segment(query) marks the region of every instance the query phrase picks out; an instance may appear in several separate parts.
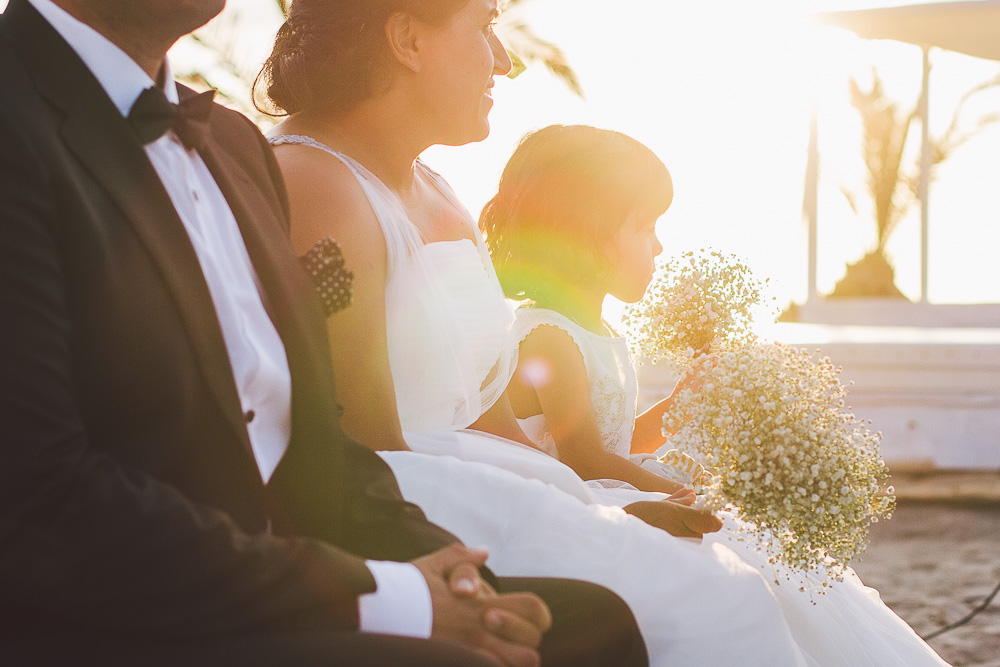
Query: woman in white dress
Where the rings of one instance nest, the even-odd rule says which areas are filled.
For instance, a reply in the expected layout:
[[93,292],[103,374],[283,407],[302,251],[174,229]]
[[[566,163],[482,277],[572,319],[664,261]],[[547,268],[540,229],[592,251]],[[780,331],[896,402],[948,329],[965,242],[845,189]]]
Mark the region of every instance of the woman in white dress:
[[[665,169],[648,149],[624,134],[585,126],[549,126],[525,137],[506,166],[497,193],[484,209],[480,222],[502,284],[508,296],[525,302],[518,310],[513,335],[520,345],[519,365],[508,387],[509,401],[524,431],[546,452],[568,464],[590,483],[604,503],[626,502],[647,496],[637,490],[657,490],[666,476],[689,483],[699,466],[665,466],[649,453],[664,445],[661,419],[672,403],[669,397],[637,417],[637,379],[626,339],[615,334],[601,317],[604,300],[609,294],[627,302],[639,301],[651,280],[655,258],[662,250],[653,226],[670,203],[670,181]],[[851,571],[823,595],[820,577],[773,566],[732,516],[726,516],[724,529],[705,538],[706,543],[724,543],[777,582],[772,588],[802,649],[822,665],[942,665],[936,654]]]
[[[262,79],[275,106],[291,114],[272,135],[289,190],[295,243],[303,254],[325,237],[336,237],[354,277],[354,304],[329,319],[330,338],[344,410],[343,424],[354,436],[382,450],[406,496],[421,506],[430,518],[469,543],[490,547],[489,566],[500,574],[563,576],[603,583],[627,600],[640,623],[653,665],[817,665],[804,659],[763,576],[724,546],[677,538],[613,507],[600,504],[593,491],[568,467],[532,447],[517,426],[504,390],[517,359],[508,329],[512,318],[475,225],[445,184],[416,158],[430,144],[461,144],[486,137],[492,78],[511,66],[491,27],[499,7],[491,0],[361,0],[337,3],[321,0],[296,0]],[[644,502],[647,518],[698,534],[713,527],[713,518],[671,502]],[[486,435],[481,428],[499,431],[511,440]]]

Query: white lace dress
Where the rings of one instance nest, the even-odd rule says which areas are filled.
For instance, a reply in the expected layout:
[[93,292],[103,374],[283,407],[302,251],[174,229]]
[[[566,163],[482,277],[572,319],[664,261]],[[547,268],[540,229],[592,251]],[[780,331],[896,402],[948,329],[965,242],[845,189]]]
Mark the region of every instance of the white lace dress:
[[[567,466],[537,450],[466,428],[500,396],[516,363],[516,347],[509,334],[513,316],[502,294],[486,250],[471,218],[466,215],[477,240],[425,244],[394,195],[360,164],[305,137],[282,137],[278,141],[308,144],[333,154],[351,169],[370,202],[384,233],[387,251],[386,315],[390,360],[401,423],[412,452],[383,452],[406,498],[421,506],[429,518],[470,544],[490,549],[489,566],[500,575],[569,577],[603,584],[625,598],[635,614],[654,665],[854,665],[875,663],[822,662],[805,658],[762,574],[724,545],[675,538],[624,513],[620,508],[601,504],[596,494]],[[444,181],[420,163],[416,173],[464,211]]]
[[[772,567],[750,541],[742,540],[738,519],[726,515],[722,531],[705,537],[704,544],[724,544],[765,574],[796,640],[808,658],[821,665],[938,665],[945,664],[908,626],[883,604],[877,591],[865,586],[852,570],[825,594],[808,594],[798,590],[809,585],[802,573]],[[539,326],[553,326],[566,332],[580,349],[590,384],[590,396],[606,448],[613,453],[628,458],[650,470],[674,478],[652,455],[630,455],[631,442],[637,405],[637,380],[626,338],[601,335],[587,330],[558,312],[542,308],[522,307],[517,310],[513,336],[519,343]],[[650,495],[637,491],[630,485],[612,480],[598,480],[588,483],[603,502],[611,504],[631,502]],[[543,414],[519,421],[528,436],[553,455],[559,457]],[[813,581],[813,590],[819,590],[818,581]]]

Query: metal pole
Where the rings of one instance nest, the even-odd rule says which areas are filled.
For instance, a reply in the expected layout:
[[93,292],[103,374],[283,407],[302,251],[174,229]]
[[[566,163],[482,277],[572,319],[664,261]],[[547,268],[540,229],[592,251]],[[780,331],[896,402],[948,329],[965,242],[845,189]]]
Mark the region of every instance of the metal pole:
[[818,141],[818,103],[814,100],[810,120],[804,198],[803,205],[808,224],[808,288],[807,303],[813,303],[818,301],[817,276],[817,251],[818,183],[819,160]]
[[920,101],[921,131],[921,148],[920,169],[918,185],[918,194],[921,218],[920,223],[920,303],[928,303],[928,229],[929,211],[928,202],[929,182],[931,166],[931,149],[929,133],[929,95],[930,73],[929,46],[922,46],[923,62],[922,91]]

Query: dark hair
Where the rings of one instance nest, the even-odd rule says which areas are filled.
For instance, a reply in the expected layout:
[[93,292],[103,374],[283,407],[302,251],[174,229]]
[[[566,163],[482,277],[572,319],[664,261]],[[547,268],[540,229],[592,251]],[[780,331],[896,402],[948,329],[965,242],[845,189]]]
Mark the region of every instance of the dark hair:
[[479,220],[499,278],[507,297],[532,300],[542,305],[557,306],[566,294],[566,287],[593,286],[610,268],[606,250],[630,215],[637,212],[643,217],[659,217],[668,208],[673,196],[672,180],[665,166],[646,146],[622,133],[585,126],[552,125],[525,136],[506,165],[495,196],[485,205]]
[[[290,5],[287,20],[278,30],[273,49],[254,82],[254,105],[261,111],[270,115],[286,115],[317,106],[334,111],[347,110],[376,93],[386,82],[391,69],[384,28],[389,18],[397,12],[405,12],[431,24],[441,24],[462,8],[469,0],[294,0]],[[258,91],[265,97],[271,108],[266,108],[259,102]]]

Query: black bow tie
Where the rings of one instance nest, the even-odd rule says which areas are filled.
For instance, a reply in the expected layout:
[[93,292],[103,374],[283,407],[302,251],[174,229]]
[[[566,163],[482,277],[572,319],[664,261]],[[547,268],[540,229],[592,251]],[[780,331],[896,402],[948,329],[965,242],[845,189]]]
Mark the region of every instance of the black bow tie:
[[168,101],[162,90],[156,87],[151,87],[142,91],[129,113],[128,118],[138,137],[144,145],[155,141],[170,129],[174,130],[187,149],[199,150],[202,146],[208,130],[208,120],[215,91],[211,90],[188,98],[176,105]]

